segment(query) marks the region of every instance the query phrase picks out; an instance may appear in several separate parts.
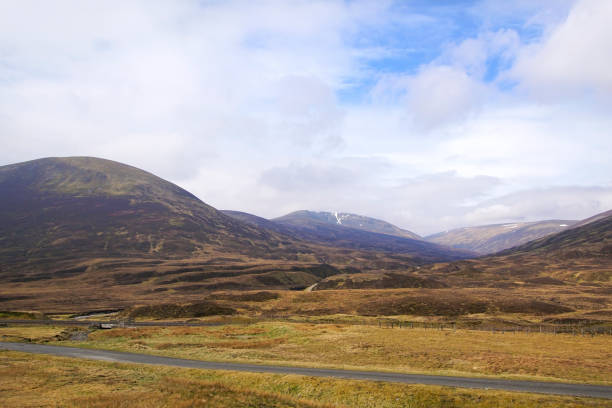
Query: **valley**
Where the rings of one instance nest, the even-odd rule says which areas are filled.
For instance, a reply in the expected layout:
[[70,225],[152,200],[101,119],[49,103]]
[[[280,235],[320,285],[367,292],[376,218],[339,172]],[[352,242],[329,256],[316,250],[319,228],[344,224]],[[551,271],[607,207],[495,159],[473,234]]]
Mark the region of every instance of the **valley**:
[[469,0],[127,1],[0,1],[0,408],[612,408],[612,34],[612,0],[515,1]]
[[[270,220],[242,212],[216,210],[181,188],[142,170],[100,158],[48,158],[0,168],[0,321],[0,342],[58,345],[208,361],[449,376],[610,385],[612,357],[612,215],[608,212],[580,221],[549,221],[516,226],[510,235],[505,226],[483,226],[477,238],[454,232],[425,238],[381,220],[349,213],[300,211]],[[375,382],[329,379],[325,396],[314,392],[308,384],[321,384],[321,380],[305,377],[207,371],[147,367],[149,379],[132,385],[148,395],[150,387],[161,387],[156,397],[165,403],[183,401],[205,392],[213,406],[250,403],[268,406],[361,406]],[[384,384],[386,392],[409,395],[415,406],[453,400],[453,406],[510,406],[518,400],[525,406],[604,406],[608,401],[576,397],[540,396],[503,391],[470,390],[420,385]],[[70,379],[70,367],[82,366],[82,375],[103,371],[117,379],[137,368],[132,366],[106,367],[104,363],[45,356],[27,357],[18,351],[0,351],[2,369],[25,370],[33,360],[40,366],[6,386],[3,392],[15,407],[29,398],[20,388],[34,385],[55,369]],[[66,406],[95,405],[78,387],[69,389],[57,382],[48,392],[64,392]],[[131,393],[99,400],[105,403],[133,403]],[[382,399],[367,406],[400,406],[378,392]],[[355,396],[345,393],[346,386],[365,390]],[[279,388],[264,386],[263,378],[275,379]],[[169,392],[169,374],[180,377]],[[100,394],[105,386],[92,379]],[[287,396],[283,387],[299,390]]]

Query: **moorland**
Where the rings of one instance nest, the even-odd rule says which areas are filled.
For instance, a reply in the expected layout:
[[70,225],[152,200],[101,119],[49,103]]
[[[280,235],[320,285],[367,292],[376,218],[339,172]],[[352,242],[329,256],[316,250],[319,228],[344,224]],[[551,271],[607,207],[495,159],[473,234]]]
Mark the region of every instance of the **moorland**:
[[[612,385],[612,211],[581,221],[553,221],[521,227],[522,233],[509,236],[506,228],[487,228],[478,247],[440,244],[380,220],[352,214],[302,211],[271,220],[236,211],[218,211],[180,187],[133,167],[97,158],[52,158],[0,167],[0,321],[0,341],[30,342],[116,350],[207,360],[518,379]],[[8,406],[28,406],[50,401],[61,406],[317,406],[606,406],[607,400],[345,380],[327,380],[290,376],[203,371],[94,362],[0,351],[1,378],[11,378],[1,384],[0,393]],[[130,327],[132,322],[151,322],[156,327]],[[481,254],[503,241],[501,252]],[[73,327],[61,321],[84,321],[85,326]],[[102,330],[100,320],[120,326]],[[164,322],[181,323],[185,326],[164,327]],[[39,397],[30,391],[43,387]]]

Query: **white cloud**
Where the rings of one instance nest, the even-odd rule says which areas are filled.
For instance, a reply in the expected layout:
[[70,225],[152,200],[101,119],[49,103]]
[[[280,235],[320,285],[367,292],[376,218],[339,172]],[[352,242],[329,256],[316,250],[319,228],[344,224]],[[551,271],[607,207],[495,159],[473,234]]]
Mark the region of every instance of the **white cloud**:
[[514,57],[520,47],[520,41],[519,36],[515,30],[511,29],[501,29],[493,32],[487,31],[479,34],[478,37],[465,39],[458,44],[454,44],[448,47],[446,51],[437,59],[436,63],[449,65],[463,70],[472,77],[482,80],[487,73],[487,62],[492,58],[497,58],[500,64],[509,63]]
[[412,124],[417,131],[424,132],[464,119],[476,111],[485,101],[489,92],[486,85],[467,74],[463,68],[446,65],[439,65],[435,64],[422,67],[416,75],[388,75],[381,78],[371,92],[371,97],[375,104],[388,105],[392,106],[401,103],[405,111],[404,115]]
[[427,68],[408,81],[407,90],[408,111],[417,127],[426,130],[448,122],[462,119],[483,103],[487,93],[486,86],[467,75],[464,71],[446,66],[436,66]]
[[522,48],[515,64],[508,75],[519,82],[520,86],[535,96],[549,100],[568,99],[593,95],[605,98],[609,103],[612,99],[612,31],[610,24],[612,20],[612,2],[597,0],[581,0],[572,8],[566,20],[551,30],[542,40]]
[[483,202],[465,214],[462,218],[466,225],[476,225],[484,223],[531,221],[545,219],[583,219],[612,208],[612,186],[604,187],[591,187],[572,186],[568,187],[561,187],[521,191]]
[[508,28],[496,31],[486,31],[474,38],[468,38],[456,44],[449,44],[438,58],[428,64],[422,65],[416,74],[399,74],[383,76],[372,90],[371,95],[375,103],[392,103],[403,102],[406,106],[408,116],[418,131],[427,131],[456,122],[460,122],[479,112],[481,107],[499,97],[495,86],[485,81],[488,63],[494,57],[499,65],[509,64],[521,46],[517,32]]
[[51,155],[102,154],[155,170],[167,177],[180,178],[206,164],[210,155],[227,155],[232,148],[239,155],[258,143],[271,155],[294,148],[305,153],[337,147],[341,142],[338,129],[343,113],[336,103],[334,89],[360,71],[350,49],[341,42],[345,31],[377,18],[381,6],[344,4],[340,2],[261,3],[239,2],[202,4],[194,1],[175,3],[153,2],[127,2],[120,7],[71,1],[47,3],[23,1],[19,5],[3,3],[0,13],[0,114],[5,119],[0,124],[0,133],[9,136],[10,148],[0,153],[3,163]]

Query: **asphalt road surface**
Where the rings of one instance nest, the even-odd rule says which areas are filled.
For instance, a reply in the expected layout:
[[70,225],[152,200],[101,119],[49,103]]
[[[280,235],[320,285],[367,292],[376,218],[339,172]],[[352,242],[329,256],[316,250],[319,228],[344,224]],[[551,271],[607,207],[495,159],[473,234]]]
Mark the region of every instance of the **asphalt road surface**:
[[482,389],[488,389],[588,397],[612,399],[612,386],[605,386],[582,384],[572,384],[548,382],[523,381],[496,379],[393,373],[377,372],[280,366],[213,362],[156,356],[142,354],[92,349],[24,343],[0,342],[0,350],[8,350],[32,353],[115,362],[158,365],[196,369],[223,370],[264,373],[302,375],[307,376],[404,383]]

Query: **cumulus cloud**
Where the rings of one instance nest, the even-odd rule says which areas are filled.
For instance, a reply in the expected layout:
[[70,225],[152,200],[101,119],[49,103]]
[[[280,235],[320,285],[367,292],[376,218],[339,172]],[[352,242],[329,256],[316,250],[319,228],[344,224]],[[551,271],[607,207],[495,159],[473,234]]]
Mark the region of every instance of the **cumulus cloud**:
[[399,103],[403,106],[406,119],[420,132],[425,132],[463,119],[478,109],[485,101],[489,92],[486,85],[477,79],[469,75],[463,67],[457,66],[433,64],[421,67],[418,73],[411,75],[386,75],[381,78],[371,92],[371,97],[375,104],[395,105]]
[[497,63],[502,65],[511,63],[520,47],[520,39],[518,33],[512,29],[501,29],[497,31],[487,31],[480,33],[477,37],[465,39],[459,43],[448,46],[444,53],[436,60],[436,64],[446,64],[463,70],[472,77],[477,78],[482,80],[487,74],[487,62],[493,58],[497,59]]
[[407,106],[409,114],[419,128],[429,129],[437,125],[461,119],[480,105],[484,100],[486,93],[486,86],[467,75],[465,71],[446,66],[428,67],[407,82]]
[[[54,4],[24,1],[13,5],[4,3],[0,12],[0,79],[0,112],[5,119],[0,126],[3,134],[11,134],[12,150],[1,153],[5,163],[36,156],[104,153],[152,169],[165,161],[181,169],[164,171],[164,175],[176,178],[197,170],[205,158],[238,141],[249,143],[255,140],[268,146],[277,142],[288,148],[295,144],[301,149],[342,144],[337,128],[343,116],[335,101],[334,88],[357,73],[357,65],[342,41],[343,33],[366,19],[363,8],[336,2],[263,3],[258,4],[239,2],[201,4],[195,1],[168,4],[160,2],[129,2],[121,7],[67,1]],[[128,154],[121,147],[144,145],[144,149],[130,149]],[[115,152],[107,146],[117,145]]]
[[388,103],[400,101],[406,105],[407,116],[418,131],[427,131],[463,120],[479,111],[481,107],[495,99],[497,90],[488,77],[489,64],[493,58],[498,69],[511,64],[520,46],[520,40],[517,32],[511,29],[503,29],[496,31],[486,31],[473,38],[468,38],[458,43],[447,44],[439,57],[430,63],[422,65],[415,74],[399,74],[383,76],[370,93],[375,101]]
[[609,24],[612,19],[612,3],[598,0],[580,0],[571,10],[565,21],[554,27],[540,40],[521,49],[516,62],[508,75],[519,82],[521,87],[538,97],[550,100],[555,100],[561,97],[566,98],[593,96],[605,98],[608,102],[612,101],[612,71],[610,67],[612,63],[612,31]]

